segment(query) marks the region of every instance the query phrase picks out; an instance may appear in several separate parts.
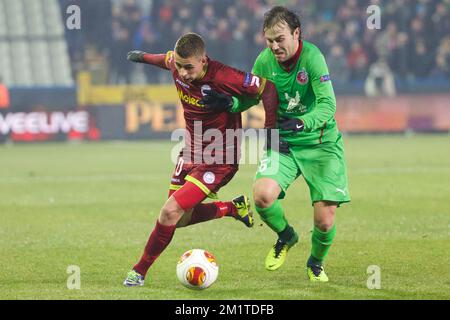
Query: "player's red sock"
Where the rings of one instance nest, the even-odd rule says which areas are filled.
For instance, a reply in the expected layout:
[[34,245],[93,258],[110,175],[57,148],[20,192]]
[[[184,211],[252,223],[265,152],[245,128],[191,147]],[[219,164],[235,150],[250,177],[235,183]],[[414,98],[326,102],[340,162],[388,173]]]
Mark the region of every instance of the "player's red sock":
[[157,220],[156,225],[151,234],[147,243],[143,254],[140,260],[133,268],[136,271],[145,277],[148,270],[153,263],[164,250],[168,245],[171,241],[175,232],[176,226],[177,225],[167,226],[161,224]]
[[234,216],[237,214],[237,210],[232,202],[212,202],[214,203],[200,204],[194,207],[192,214],[191,220],[188,225],[191,225],[210,220],[221,218],[224,216]]

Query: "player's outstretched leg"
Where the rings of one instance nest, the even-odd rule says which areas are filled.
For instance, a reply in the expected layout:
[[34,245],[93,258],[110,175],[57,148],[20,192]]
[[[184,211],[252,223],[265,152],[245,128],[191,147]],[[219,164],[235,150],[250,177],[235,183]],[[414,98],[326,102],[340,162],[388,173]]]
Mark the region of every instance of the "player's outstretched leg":
[[245,195],[241,195],[233,199],[232,202],[236,209],[236,213],[232,216],[236,219],[244,223],[247,227],[251,228],[254,224],[253,213],[251,209],[251,206],[249,198]]
[[241,195],[228,202],[220,202],[220,201],[209,203],[202,203],[195,206],[192,211],[184,216],[179,222],[177,227],[184,227],[220,218],[227,216],[232,217],[245,224],[249,228],[253,226],[254,221],[249,198],[245,195]]

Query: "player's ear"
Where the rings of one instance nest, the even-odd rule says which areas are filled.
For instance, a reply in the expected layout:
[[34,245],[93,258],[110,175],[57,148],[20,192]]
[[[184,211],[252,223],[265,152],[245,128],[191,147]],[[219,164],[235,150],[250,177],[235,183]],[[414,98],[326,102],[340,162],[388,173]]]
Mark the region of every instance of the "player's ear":
[[298,26],[294,31],[293,33],[294,39],[295,40],[299,40],[300,36],[300,29]]
[[207,62],[207,60],[206,53],[202,55],[200,60],[202,64],[206,64]]

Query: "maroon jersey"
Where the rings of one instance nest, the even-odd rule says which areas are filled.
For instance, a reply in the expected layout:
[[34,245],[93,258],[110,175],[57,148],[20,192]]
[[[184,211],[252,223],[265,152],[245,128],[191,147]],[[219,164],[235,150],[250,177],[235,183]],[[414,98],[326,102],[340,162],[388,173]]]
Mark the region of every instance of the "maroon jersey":
[[183,157],[189,162],[213,164],[237,164],[240,157],[240,132],[242,127],[241,114],[224,112],[218,113],[200,104],[199,101],[203,98],[205,90],[212,90],[234,96],[244,95],[253,98],[259,98],[264,89],[266,79],[238,70],[208,58],[207,68],[201,78],[188,83],[182,81],[175,66],[174,55],[171,50],[166,56],[165,62],[167,67],[172,73],[179,97],[183,107],[186,126],[186,145],[183,151]]

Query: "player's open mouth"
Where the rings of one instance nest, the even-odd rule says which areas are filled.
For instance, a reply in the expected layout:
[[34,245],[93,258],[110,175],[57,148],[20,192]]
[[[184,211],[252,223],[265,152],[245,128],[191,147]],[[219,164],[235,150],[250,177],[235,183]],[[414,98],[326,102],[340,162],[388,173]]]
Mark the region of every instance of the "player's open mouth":
[[280,51],[275,51],[274,53],[276,57],[280,57],[280,56],[284,55],[284,52]]

